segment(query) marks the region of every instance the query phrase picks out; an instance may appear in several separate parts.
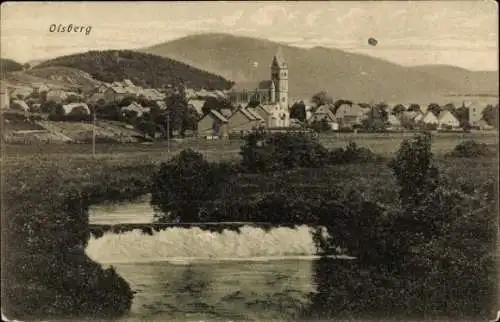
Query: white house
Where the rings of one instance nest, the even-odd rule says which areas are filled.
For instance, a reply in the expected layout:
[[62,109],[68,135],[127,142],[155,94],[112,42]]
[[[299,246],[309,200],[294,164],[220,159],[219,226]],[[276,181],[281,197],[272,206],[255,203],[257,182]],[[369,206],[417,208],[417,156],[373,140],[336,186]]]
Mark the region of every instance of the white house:
[[87,104],[83,103],[71,103],[62,106],[64,111],[65,115],[75,114],[84,115],[88,115],[92,114]]
[[435,115],[435,114],[430,111],[429,111],[421,118],[422,119],[416,122],[420,122],[424,124],[433,124],[438,125],[439,123],[439,121]]
[[290,118],[288,108],[286,108],[281,104],[275,103],[273,104],[261,104],[254,108],[257,113],[265,120],[265,122],[268,127],[290,127]]
[[449,111],[448,110],[444,110],[439,114],[438,121],[438,128],[442,128],[446,126],[450,126],[453,128],[458,128],[460,127],[460,123],[458,119]]
[[141,116],[145,113],[149,111],[151,109],[145,108],[136,102],[134,100],[132,103],[127,106],[121,108],[121,112],[123,113],[128,111],[135,112],[139,118]]
[[483,112],[486,108],[488,105],[485,103],[470,103],[466,105],[465,106],[468,107],[469,116],[469,123],[472,125],[478,125],[481,120],[482,120],[483,116]]

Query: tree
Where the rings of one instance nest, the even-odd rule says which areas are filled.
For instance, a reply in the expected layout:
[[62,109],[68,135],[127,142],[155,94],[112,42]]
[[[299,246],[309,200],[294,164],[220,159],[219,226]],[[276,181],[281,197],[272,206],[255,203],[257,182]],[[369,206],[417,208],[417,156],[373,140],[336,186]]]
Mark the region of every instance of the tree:
[[302,122],[305,122],[306,120],[306,107],[303,101],[299,101],[301,102],[297,102],[292,105],[290,111],[290,118],[292,119],[296,119]]
[[464,105],[462,105],[462,106],[458,108],[451,111],[453,115],[457,118],[460,124],[460,127],[465,128],[469,126],[469,108]]
[[394,106],[392,110],[392,114],[394,115],[398,115],[404,112],[405,110],[406,112],[406,108],[402,104],[398,104]]
[[153,178],[151,203],[156,210],[161,211],[155,217],[158,222],[196,222],[200,221],[200,216],[204,210],[206,211],[210,203],[216,196],[219,192],[220,188],[226,177],[225,168],[208,162],[203,155],[190,149],[183,151],[178,155],[166,163],[162,163],[159,170]]
[[153,139],[155,138],[156,128],[156,124],[153,122],[149,120],[145,119],[140,119],[137,126],[138,130],[145,135],[147,135]]
[[483,110],[482,114],[482,118],[485,122],[494,127],[498,128],[498,109],[499,111],[498,104],[495,108],[493,105],[489,105]]
[[411,104],[408,108],[407,110],[410,111],[421,111],[420,105],[418,104]]
[[434,115],[439,116],[440,113],[442,109],[440,105],[436,103],[430,103],[427,108],[427,110],[433,113]]
[[340,106],[346,104],[352,106],[353,102],[349,100],[341,99],[337,99],[333,104],[333,108],[332,113],[336,114],[336,112]]
[[421,204],[425,199],[427,195],[436,189],[438,182],[438,170],[433,164],[433,155],[431,151],[431,135],[428,133],[418,136],[411,141],[407,140],[403,141],[399,150],[395,158],[389,163],[389,167],[393,170],[400,187],[400,198],[405,209],[409,210]]
[[333,101],[332,97],[328,95],[326,91],[320,91],[312,96],[312,101],[316,106],[317,107],[328,104],[332,104],[334,102]]
[[326,132],[332,129],[325,117],[324,119],[319,120],[315,120],[311,123],[310,127],[317,132]]
[[[185,127],[187,124],[186,118],[188,118],[188,110],[187,105],[188,105],[183,85],[173,89],[165,98],[165,103],[168,108],[164,119],[165,123],[161,124],[166,131],[168,126],[169,136],[172,137],[173,135],[173,131],[177,131],[183,136],[186,129]],[[169,123],[167,127],[167,122]]]

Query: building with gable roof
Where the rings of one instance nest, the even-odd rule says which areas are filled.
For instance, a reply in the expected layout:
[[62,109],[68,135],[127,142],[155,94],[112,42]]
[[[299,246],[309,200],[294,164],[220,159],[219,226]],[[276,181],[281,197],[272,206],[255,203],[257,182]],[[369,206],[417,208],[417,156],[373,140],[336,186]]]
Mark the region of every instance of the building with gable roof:
[[211,111],[199,120],[197,129],[198,135],[207,136],[211,136],[211,137],[215,136],[221,138],[227,138],[229,133],[228,124],[228,119],[220,113],[215,110],[211,110]]
[[460,127],[460,123],[458,119],[448,110],[445,110],[441,111],[437,119],[438,119],[438,128],[446,128],[444,127],[458,128]]
[[357,104],[343,104],[338,107],[335,116],[340,127],[352,127],[361,124],[365,116],[363,108]]
[[265,122],[261,120],[251,113],[244,108],[237,108],[228,119],[228,125],[230,133],[246,133],[257,127],[265,124]]

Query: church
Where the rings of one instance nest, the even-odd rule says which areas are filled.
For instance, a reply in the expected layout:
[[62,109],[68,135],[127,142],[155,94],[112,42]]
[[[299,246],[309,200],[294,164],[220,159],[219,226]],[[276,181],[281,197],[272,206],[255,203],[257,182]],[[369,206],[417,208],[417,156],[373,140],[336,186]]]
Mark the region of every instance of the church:
[[228,94],[231,105],[245,107],[251,102],[261,102],[255,109],[262,117],[268,127],[286,127],[290,126],[288,88],[288,66],[283,56],[281,48],[278,48],[277,52],[272,61],[270,68],[271,80],[261,81],[254,86],[240,83],[235,85]]

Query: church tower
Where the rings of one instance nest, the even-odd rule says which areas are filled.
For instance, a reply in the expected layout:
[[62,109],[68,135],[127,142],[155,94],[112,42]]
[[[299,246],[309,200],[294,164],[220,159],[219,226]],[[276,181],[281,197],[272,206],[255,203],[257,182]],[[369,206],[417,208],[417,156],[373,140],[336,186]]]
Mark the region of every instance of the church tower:
[[284,110],[288,110],[288,66],[283,56],[282,52],[281,47],[279,47],[271,65],[271,80],[275,88],[275,103],[279,103],[279,104]]

